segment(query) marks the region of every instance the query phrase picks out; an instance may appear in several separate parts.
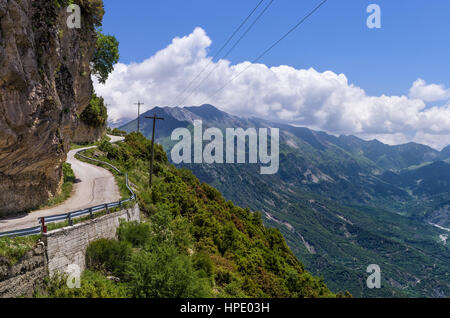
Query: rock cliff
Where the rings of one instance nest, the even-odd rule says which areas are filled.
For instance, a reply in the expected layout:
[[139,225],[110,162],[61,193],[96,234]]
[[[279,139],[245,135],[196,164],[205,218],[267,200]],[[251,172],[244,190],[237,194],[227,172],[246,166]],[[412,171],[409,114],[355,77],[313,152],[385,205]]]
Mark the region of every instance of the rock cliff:
[[62,164],[65,160],[77,122],[77,118],[89,103],[93,91],[91,79],[90,63],[94,53],[96,38],[94,27],[100,23],[103,13],[102,0],[80,0],[82,23],[81,29],[67,27],[67,1],[61,0],[0,0],[0,216],[35,208],[46,201],[58,191],[62,177]]
[[106,126],[102,126],[98,127],[89,125],[83,122],[84,121],[79,121],[79,122],[73,136],[72,141],[73,143],[82,144],[86,144],[95,142],[101,140],[106,134],[106,130],[107,130]]

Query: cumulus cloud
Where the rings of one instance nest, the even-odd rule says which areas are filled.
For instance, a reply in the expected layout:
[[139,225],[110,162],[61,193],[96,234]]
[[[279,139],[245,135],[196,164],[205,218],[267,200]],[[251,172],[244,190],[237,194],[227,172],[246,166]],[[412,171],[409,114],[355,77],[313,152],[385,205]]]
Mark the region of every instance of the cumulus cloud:
[[430,84],[428,85],[423,79],[419,78],[413,84],[409,92],[409,97],[420,99],[426,102],[432,102],[444,100],[450,98],[450,89],[446,89],[444,85]]
[[[337,74],[331,71],[319,72],[314,69],[298,69],[283,65],[270,68],[262,64],[250,65],[249,61],[233,65],[227,60],[212,62],[207,50],[212,42],[203,29],[197,27],[189,36],[173,39],[171,44],[141,63],[117,64],[105,85],[95,82],[95,90],[109,102],[109,115],[113,121],[122,118],[135,118],[137,109],[133,104],[139,99],[145,102],[146,107],[160,106],[195,105],[206,103],[212,104],[229,113],[242,116],[252,116],[299,125],[313,127],[335,134],[353,134],[367,138],[378,138],[384,142],[393,143],[413,141],[426,143],[439,149],[450,143],[450,105],[427,108],[427,102],[441,100],[450,97],[445,87],[433,84],[429,85],[419,78],[412,86],[408,96],[370,96],[361,88],[349,83],[345,74]],[[211,65],[204,74],[208,74],[210,69],[215,68],[211,76],[190,95],[190,90],[179,99],[174,98],[185,89],[187,84],[207,65]],[[244,73],[216,95],[213,94],[246,68]],[[197,87],[199,80],[191,88]]]

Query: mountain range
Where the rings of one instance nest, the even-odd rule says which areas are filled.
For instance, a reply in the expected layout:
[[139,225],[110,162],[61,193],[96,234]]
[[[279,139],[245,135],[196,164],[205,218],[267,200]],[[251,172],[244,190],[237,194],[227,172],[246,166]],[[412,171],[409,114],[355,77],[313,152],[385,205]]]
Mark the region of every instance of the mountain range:
[[[415,143],[393,146],[384,144],[377,140],[366,141],[354,136],[335,136],[322,132],[256,118],[243,118],[226,113],[211,105],[194,107],[156,107],[140,116],[141,132],[150,139],[152,132],[152,123],[144,117],[156,114],[166,120],[157,122],[156,140],[163,145],[170,158],[170,151],[175,143],[170,137],[175,128],[185,128],[193,130],[193,120],[202,120],[204,129],[214,127],[224,130],[228,128],[261,128],[274,127],[280,129],[280,169],[276,175],[260,175],[258,164],[181,164],[192,171],[200,180],[210,184],[220,190],[226,198],[241,206],[261,211],[264,215],[266,224],[280,229],[293,252],[314,275],[322,275],[327,285],[334,291],[347,289],[356,297],[450,297],[450,252],[446,241],[450,224],[450,146],[438,151],[427,146]],[[365,281],[367,277],[366,269],[369,264],[378,264],[383,272],[381,289],[367,289]],[[136,118],[119,128],[128,132],[137,130]]]

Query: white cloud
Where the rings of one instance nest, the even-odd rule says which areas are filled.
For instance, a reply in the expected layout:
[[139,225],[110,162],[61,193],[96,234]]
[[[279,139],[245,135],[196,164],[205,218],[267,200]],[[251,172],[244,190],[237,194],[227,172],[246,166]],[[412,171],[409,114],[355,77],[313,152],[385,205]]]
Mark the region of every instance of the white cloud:
[[[216,68],[208,80],[204,82],[194,94],[184,101],[183,105],[197,105],[208,103],[216,106],[232,114],[244,116],[253,116],[300,125],[315,127],[336,134],[353,134],[366,137],[378,137],[382,141],[391,143],[413,141],[426,143],[434,147],[441,148],[450,143],[450,105],[438,107],[426,108],[426,102],[441,100],[450,97],[449,93],[443,86],[427,84],[420,78],[413,85],[408,96],[368,96],[364,90],[350,83],[345,75],[327,71],[322,73],[312,69],[297,69],[285,65],[269,68],[262,64],[255,64],[218,94],[209,98],[214,93],[248,66],[249,62],[233,65],[228,61],[222,60],[213,64]],[[204,29],[197,28],[188,36],[174,39],[170,45],[141,63],[118,64],[105,85],[95,82],[96,91],[110,104],[109,113],[111,119],[116,120],[125,117],[132,118],[136,117],[136,108],[133,104],[139,99],[145,102],[147,108],[169,105],[186,86],[210,61],[207,49],[212,44]],[[197,81],[192,88],[197,86]]]
[[413,84],[409,92],[409,96],[412,98],[420,99],[426,102],[432,102],[444,100],[450,98],[450,89],[446,89],[444,85],[430,84],[428,85],[423,79],[419,78]]

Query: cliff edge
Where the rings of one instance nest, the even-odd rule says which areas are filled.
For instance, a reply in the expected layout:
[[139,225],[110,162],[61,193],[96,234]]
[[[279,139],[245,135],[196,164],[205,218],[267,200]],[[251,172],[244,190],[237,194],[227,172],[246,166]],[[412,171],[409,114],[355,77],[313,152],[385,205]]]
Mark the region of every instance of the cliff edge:
[[103,5],[101,0],[80,0],[82,24],[80,29],[67,27],[67,20],[70,14],[67,10],[68,1],[28,0],[0,0],[0,216],[12,214],[34,208],[45,202],[58,191],[62,177],[62,164],[66,158],[78,117],[89,103],[93,92],[90,64],[94,53],[96,41],[95,26],[99,25],[103,15]]

